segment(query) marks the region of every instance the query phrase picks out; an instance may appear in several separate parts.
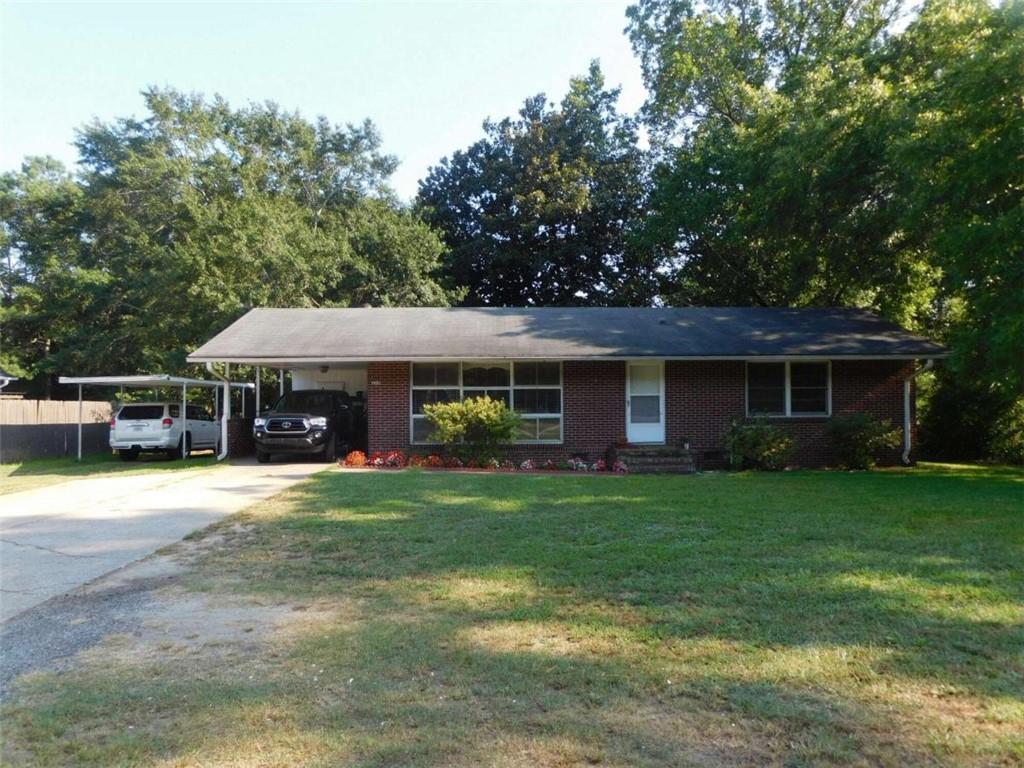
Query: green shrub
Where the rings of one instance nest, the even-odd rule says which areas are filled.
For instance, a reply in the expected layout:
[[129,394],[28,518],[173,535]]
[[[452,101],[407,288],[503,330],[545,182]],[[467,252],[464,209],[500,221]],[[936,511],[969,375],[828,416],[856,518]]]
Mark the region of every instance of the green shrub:
[[901,430],[892,428],[891,420],[879,421],[865,413],[832,418],[827,425],[827,434],[832,448],[840,466],[850,469],[868,469],[876,465],[880,453],[885,450],[891,450],[900,447],[902,436]]
[[780,470],[784,468],[793,446],[793,439],[782,430],[764,418],[733,421],[725,437],[725,446],[731,466],[735,469]]
[[519,417],[500,400],[495,400],[485,396],[468,398],[460,402],[429,404],[424,406],[425,416],[434,428],[431,438],[445,445],[447,450],[464,461],[474,460],[481,462],[500,453],[499,448],[512,442],[520,423]]
[[991,443],[991,457],[997,461],[1012,464],[1024,464],[1024,398],[1019,398],[999,416],[994,425]]

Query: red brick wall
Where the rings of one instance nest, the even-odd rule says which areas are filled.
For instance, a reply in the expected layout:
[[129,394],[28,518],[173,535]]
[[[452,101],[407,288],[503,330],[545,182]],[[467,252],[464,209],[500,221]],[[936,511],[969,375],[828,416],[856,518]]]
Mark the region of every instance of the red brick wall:
[[370,362],[367,369],[367,403],[368,447],[371,452],[396,449],[407,450],[409,442],[410,418],[410,368],[408,362]]
[[[667,361],[665,366],[667,423],[666,443],[677,446],[683,439],[689,440],[699,467],[712,468],[722,465],[722,439],[731,419],[745,416],[745,365],[740,361]],[[565,361],[563,368],[564,443],[560,445],[516,445],[507,452],[512,459],[564,459],[576,454],[599,459],[610,446],[625,438],[625,363],[620,361]],[[902,380],[912,368],[913,363],[877,361],[834,361],[832,365],[832,412],[837,415],[865,411],[880,419],[890,419],[896,428],[902,424]],[[409,451],[409,364],[405,362],[369,363],[367,399],[370,451],[398,449]],[[818,466],[832,462],[825,435],[826,418],[777,419],[776,423],[797,438],[792,461],[800,466]],[[424,453],[439,450],[436,446],[414,446],[411,450]],[[899,462],[898,449],[885,458],[887,463]]]
[[[583,455],[591,459],[602,458],[610,445],[625,437],[625,364],[619,361],[566,361],[563,366],[563,445],[546,444],[513,446],[507,451],[510,457],[519,460],[528,458],[564,460],[574,455]],[[438,451],[440,446],[417,445],[410,448],[409,433],[409,376],[410,368],[408,362],[387,362],[368,364],[367,416],[369,451],[398,449],[423,453]]]
[[[745,415],[745,363],[736,361],[704,362],[668,361],[666,365],[667,443],[677,444],[684,439],[689,440],[697,465],[711,468],[722,465],[722,438],[732,419]],[[913,363],[901,361],[832,361],[832,405],[835,416],[866,411],[878,419],[889,419],[895,428],[902,425],[902,381],[912,369]],[[796,441],[791,461],[799,466],[820,466],[832,463],[833,458],[828,448],[825,430],[828,419],[817,417],[777,419],[773,422],[792,434]],[[884,457],[885,464],[899,463],[900,449]]]

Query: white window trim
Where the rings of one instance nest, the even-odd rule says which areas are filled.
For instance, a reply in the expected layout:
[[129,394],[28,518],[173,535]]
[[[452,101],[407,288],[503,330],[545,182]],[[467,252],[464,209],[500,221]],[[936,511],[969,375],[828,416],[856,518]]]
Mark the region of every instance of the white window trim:
[[[746,360],[744,368],[745,374],[744,394],[745,398],[745,413],[748,418],[761,417],[772,419],[830,418],[832,414],[832,369],[831,360],[813,359],[800,359],[798,360]],[[785,413],[775,414],[751,413],[749,406],[749,365],[760,363],[783,363],[785,367]],[[827,383],[826,398],[827,410],[823,412],[803,412],[793,413],[791,406],[791,365],[793,363],[825,363],[827,373]]]
[[[413,402],[413,391],[420,390],[451,389],[459,391],[460,400],[465,398],[467,389],[471,394],[476,392],[502,390],[508,392],[509,407],[514,410],[514,395],[516,389],[524,390],[559,389],[560,411],[557,413],[526,413],[516,414],[522,419],[559,418],[559,436],[557,440],[513,440],[514,445],[561,445],[564,441],[564,362],[558,359],[559,371],[559,385],[515,385],[515,365],[525,363],[544,363],[557,362],[547,359],[517,359],[515,360],[425,360],[409,361],[409,445],[437,445],[435,442],[414,440],[414,420],[424,420],[425,416],[414,413]],[[463,369],[466,364],[472,365],[485,364],[508,364],[510,373],[510,381],[509,386],[465,387],[463,383]],[[413,384],[413,366],[417,364],[452,364],[457,363],[459,368],[457,385],[447,386],[434,385],[428,386],[417,386]]]

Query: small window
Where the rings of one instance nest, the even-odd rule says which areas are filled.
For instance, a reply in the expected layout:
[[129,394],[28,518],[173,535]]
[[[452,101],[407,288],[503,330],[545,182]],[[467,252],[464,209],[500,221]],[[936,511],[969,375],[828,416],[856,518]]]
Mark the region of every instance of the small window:
[[413,386],[438,387],[459,387],[459,363],[414,363],[413,368]]
[[413,442],[418,443],[424,443],[429,442],[433,430],[433,426],[429,421],[424,418],[413,418],[412,434]]
[[463,367],[463,386],[467,388],[488,387],[508,387],[510,383],[510,368],[508,363],[501,364],[487,363],[466,363]]
[[786,363],[750,363],[747,370],[748,398],[748,412],[752,414],[773,415],[786,415]]
[[545,418],[538,418],[528,417],[521,420],[516,439],[520,441],[541,441],[556,442],[561,440],[561,417]]
[[455,402],[460,400],[459,389],[423,389],[421,390],[413,390],[413,414],[424,414],[423,406],[429,404]]
[[828,415],[830,411],[830,370],[828,362],[782,362],[778,363],[747,363],[747,411],[749,415],[788,416],[817,416]]
[[519,413],[542,414],[561,414],[561,390],[556,388],[550,389],[516,389],[514,397],[514,410]]
[[801,414],[824,414],[828,412],[828,382],[829,376],[827,363],[790,363],[790,393],[791,404],[790,413],[794,415]]
[[516,362],[515,367],[515,386],[557,386],[561,385],[560,374],[560,364],[556,362],[532,362],[522,363]]

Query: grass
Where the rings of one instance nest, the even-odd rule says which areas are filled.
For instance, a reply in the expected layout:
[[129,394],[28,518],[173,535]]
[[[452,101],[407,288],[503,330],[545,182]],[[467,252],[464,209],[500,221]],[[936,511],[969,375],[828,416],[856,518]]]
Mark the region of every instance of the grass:
[[73,673],[36,675],[3,712],[8,761],[33,765],[608,766],[721,765],[1020,765],[1024,760],[1024,477],[1020,470],[939,465],[912,470],[859,473],[716,474],[693,477],[614,477],[325,472],[220,527],[220,542],[203,550],[188,583],[195,592],[270,605],[283,600],[295,609],[288,641],[261,652],[215,647],[133,663],[113,652]]
[[178,471],[216,466],[216,460],[212,453],[200,453],[186,460],[170,461],[163,454],[155,455],[142,454],[136,462],[123,462],[113,453],[85,454],[80,463],[73,457],[40,459],[10,464],[0,464],[0,495],[49,486],[66,481],[99,475],[163,471]]

